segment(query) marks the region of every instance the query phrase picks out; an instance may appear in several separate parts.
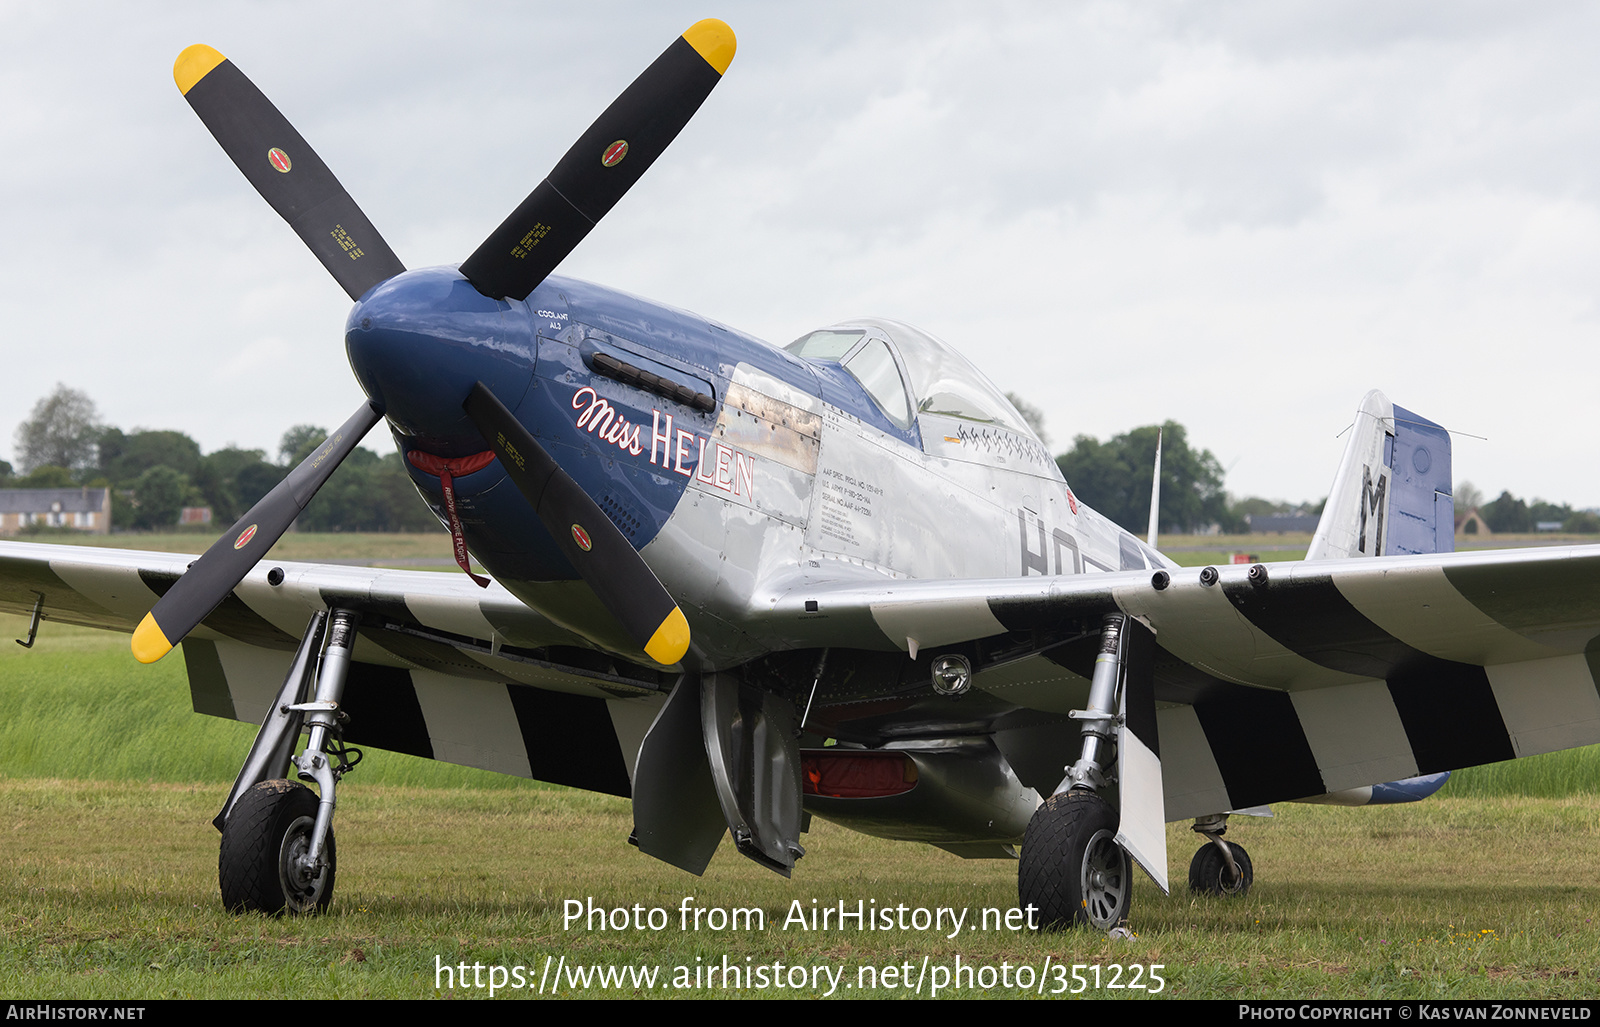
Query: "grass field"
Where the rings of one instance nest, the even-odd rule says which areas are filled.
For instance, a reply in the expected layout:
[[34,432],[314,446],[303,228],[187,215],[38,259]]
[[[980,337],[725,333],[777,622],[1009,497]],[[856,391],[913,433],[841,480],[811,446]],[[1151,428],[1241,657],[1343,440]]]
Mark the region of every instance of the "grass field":
[[[1589,800],[1438,800],[1413,807],[1352,810],[1287,805],[1273,821],[1243,824],[1231,832],[1253,852],[1257,888],[1243,901],[1194,900],[1181,888],[1189,832],[1174,826],[1170,842],[1178,887],[1169,898],[1141,879],[1132,911],[1137,938],[1119,942],[1091,933],[856,931],[810,933],[782,926],[791,904],[869,903],[978,910],[1015,905],[1014,866],[1000,861],[964,861],[930,848],[876,841],[820,823],[804,840],[809,852],[789,882],[723,850],[700,880],[640,855],[623,842],[632,823],[623,801],[562,790],[518,792],[349,785],[341,804],[338,896],[328,916],[295,920],[226,915],[216,902],[214,814],[220,786],[10,779],[0,782],[0,802],[10,827],[9,872],[0,883],[0,971],[12,994],[41,997],[488,997],[486,990],[439,989],[438,964],[526,965],[535,979],[548,956],[571,967],[648,965],[670,973],[653,989],[560,986],[561,995],[816,997],[827,985],[764,992],[666,987],[673,966],[773,964],[843,968],[849,997],[862,997],[862,969],[901,966],[1031,968],[1051,992],[1064,983],[1047,966],[1160,964],[1166,998],[1290,997],[1593,997],[1600,949],[1592,855],[1597,817]],[[567,929],[562,916],[565,899],[666,911],[664,931]],[[760,908],[767,918],[765,931],[678,930],[678,909],[687,897],[699,909]],[[1031,992],[975,978],[948,997],[1014,996]],[[1144,997],[1144,992],[1101,988],[1095,997]],[[879,983],[875,997],[906,996]]]
[[[1304,559],[1312,537],[1305,532],[1267,535],[1165,535],[1158,539],[1158,548],[1181,566],[1200,566],[1230,563],[1236,554],[1256,557],[1249,562],[1269,562]],[[1458,535],[1454,541],[1457,551],[1491,548],[1516,548],[1557,545],[1590,545],[1600,543],[1600,536],[1571,534],[1543,533],[1537,534],[1478,536]]]
[[[1283,803],[1272,820],[1236,818],[1229,836],[1251,850],[1257,887],[1242,901],[1195,900],[1183,887],[1195,839],[1184,825],[1169,825],[1170,897],[1140,878],[1132,911],[1136,939],[1116,941],[1086,931],[1044,936],[1021,931],[806,931],[783,923],[790,910],[858,903],[978,911],[1015,905],[1015,863],[962,860],[932,848],[866,838],[816,820],[793,881],[772,876],[723,847],[702,879],[644,857],[625,843],[632,822],[625,801],[374,752],[340,790],[338,887],[329,915],[292,921],[226,914],[217,903],[215,815],[253,729],[191,714],[180,660],[140,668],[127,656],[126,638],[46,622],[34,651],[0,642],[0,808],[8,873],[0,878],[0,992],[21,998],[488,997],[488,988],[443,987],[442,965],[506,969],[500,998],[535,994],[548,965],[563,967],[560,996],[741,997],[926,997],[944,973],[943,997],[1012,997],[1074,989],[1073,963],[1101,967],[1081,970],[1085,997],[1149,997],[1158,963],[1162,997],[1592,998],[1600,989],[1600,882],[1596,881],[1600,760],[1588,750],[1461,772],[1431,801],[1360,810]],[[567,899],[662,912],[668,929],[587,930],[562,920]],[[807,982],[794,988],[694,987],[693,971],[722,965],[803,968]],[[761,909],[765,930],[677,930],[680,904],[706,909]],[[666,975],[607,987],[582,975],[597,965]],[[0,617],[0,639],[21,636],[24,620]],[[527,967],[518,989],[511,968]]]
[[[365,561],[377,565],[423,559],[452,561],[450,535],[440,531],[429,533],[328,533],[288,532],[277,541],[263,560],[306,561]],[[207,532],[131,533],[108,535],[89,535],[64,532],[18,537],[50,544],[69,544],[149,551],[200,554],[211,544],[222,528]]]

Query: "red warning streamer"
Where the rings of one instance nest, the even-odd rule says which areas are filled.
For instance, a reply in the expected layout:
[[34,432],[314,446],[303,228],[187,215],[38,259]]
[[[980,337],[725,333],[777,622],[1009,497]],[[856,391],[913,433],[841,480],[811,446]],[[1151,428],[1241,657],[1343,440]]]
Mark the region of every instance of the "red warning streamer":
[[456,561],[474,582],[487,589],[490,580],[472,572],[456,505],[452,477],[469,474],[483,468],[495,459],[491,450],[459,458],[445,458],[414,449],[407,453],[408,461],[424,472],[439,477],[452,539],[452,546]]

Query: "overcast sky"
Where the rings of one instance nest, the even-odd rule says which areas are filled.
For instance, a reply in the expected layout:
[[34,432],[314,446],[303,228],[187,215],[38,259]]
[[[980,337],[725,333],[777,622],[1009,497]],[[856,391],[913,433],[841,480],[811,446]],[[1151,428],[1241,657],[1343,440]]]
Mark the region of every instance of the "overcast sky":
[[271,452],[291,424],[337,425],[362,401],[341,344],[348,299],[225,157],[173,86],[171,64],[185,45],[206,41],[234,60],[302,131],[410,267],[460,262],[549,169],[576,136],[676,35],[701,16],[723,17],[739,35],[739,52],[723,81],[672,148],[566,262],[561,271],[690,309],[779,344],[840,318],[873,313],[916,323],[967,352],[999,385],[1043,408],[1057,447],[1173,418],[1227,467],[1230,492],[1296,500],[1325,495],[1358,400],[1370,387],[1456,431],[1455,480],[1586,506],[1600,505],[1596,291],[1600,274],[1600,6],[1583,3],[1284,3],[507,3],[45,4],[0,0],[0,193],[6,208],[0,262],[0,457],[13,457],[13,428],[58,381],[89,393],[110,425],[184,430],[209,451],[232,443]]

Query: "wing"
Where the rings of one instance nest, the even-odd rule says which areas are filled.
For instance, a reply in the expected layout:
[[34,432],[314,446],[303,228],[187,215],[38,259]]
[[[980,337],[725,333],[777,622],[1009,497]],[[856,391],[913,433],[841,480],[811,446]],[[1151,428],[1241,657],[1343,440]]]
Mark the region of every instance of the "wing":
[[[1600,546],[1267,564],[1253,579],[1249,567],[1219,567],[1208,585],[1200,568],[976,581],[899,581],[886,584],[797,584],[775,595],[757,617],[767,638],[799,646],[845,646],[882,656],[876,690],[861,682],[831,680],[819,692],[813,726],[868,745],[957,734],[990,734],[1024,782],[1048,795],[1078,746],[1078,728],[1063,715],[1084,705],[1101,614],[1121,609],[1156,632],[1155,688],[1168,820],[1260,805],[1600,742]],[[951,650],[970,656],[975,670],[973,691],[954,703],[929,689],[929,660]]]
[[[328,606],[358,609],[363,615],[344,703],[353,718],[345,737],[350,742],[618,795],[629,795],[638,746],[672,684],[672,676],[611,659],[532,610],[496,584],[481,590],[463,575],[268,561],[257,566],[182,645],[195,711],[258,724],[279,690],[311,613]],[[27,616],[42,597],[45,635],[52,620],[131,633],[156,599],[182,575],[195,556],[114,550],[83,546],[0,543],[0,610]]]

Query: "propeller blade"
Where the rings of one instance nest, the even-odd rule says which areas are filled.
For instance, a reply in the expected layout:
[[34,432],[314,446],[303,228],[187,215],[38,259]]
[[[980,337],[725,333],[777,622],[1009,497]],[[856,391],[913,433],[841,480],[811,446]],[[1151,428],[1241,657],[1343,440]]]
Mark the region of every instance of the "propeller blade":
[[141,663],[152,663],[165,655],[220,604],[290,526],[327,479],[382,416],[371,404],[366,404],[252,508],[227,533],[216,541],[161,597],[139,625],[132,638],[132,652]]
[[709,95],[732,60],[737,42],[731,29],[718,19],[706,19],[695,24],[673,43],[612,104],[579,139],[544,180],[459,268],[464,277],[488,297],[524,299],[575,247],[669,145]]
[[478,382],[463,406],[522,494],[528,499],[559,548],[637,644],[656,662],[669,666],[681,660],[690,644],[690,629],[679,607],[615,524],[483,383]]
[[268,203],[286,220],[352,299],[358,299],[371,287],[406,270],[404,266],[322,160],[260,90],[222,54],[207,45],[194,45],[182,51],[174,65],[174,78],[179,89],[224,150]]

